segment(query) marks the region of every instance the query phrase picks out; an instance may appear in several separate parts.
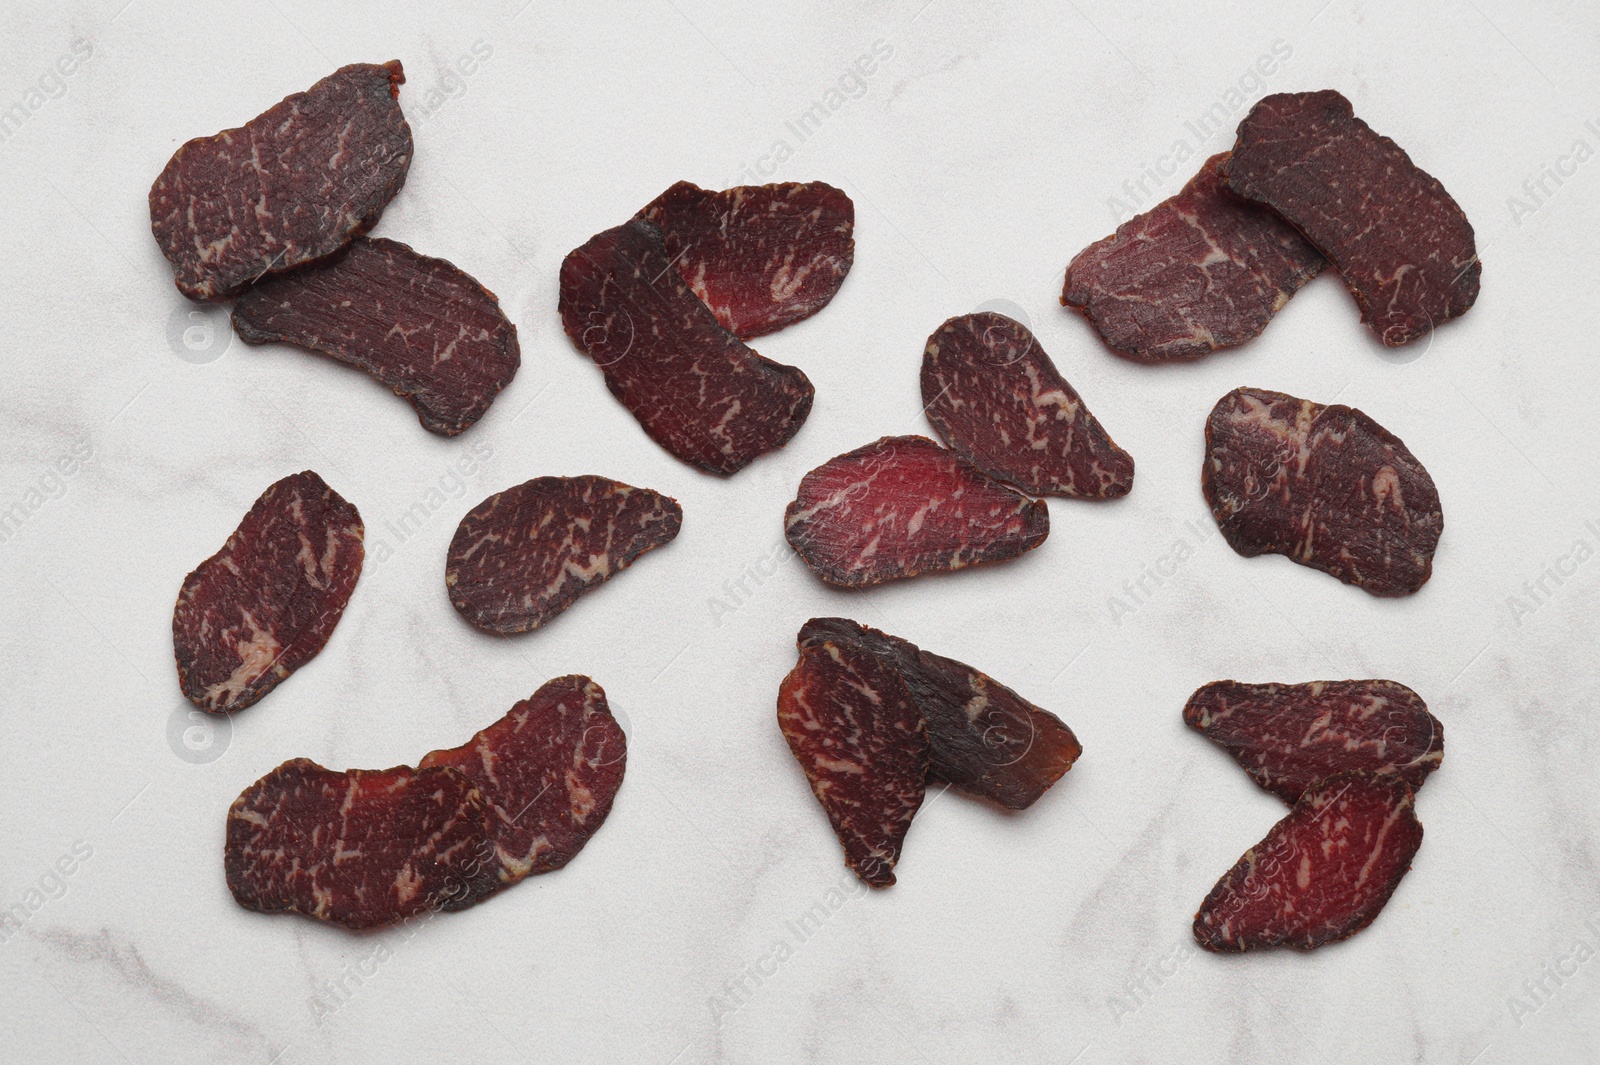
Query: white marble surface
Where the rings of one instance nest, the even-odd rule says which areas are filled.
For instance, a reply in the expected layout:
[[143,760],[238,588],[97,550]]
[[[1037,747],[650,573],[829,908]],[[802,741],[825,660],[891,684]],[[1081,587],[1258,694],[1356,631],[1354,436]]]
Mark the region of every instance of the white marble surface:
[[[1281,4],[965,3],[953,0],[757,5],[711,0],[457,5],[6,1],[0,8],[0,104],[24,104],[0,146],[0,334],[4,339],[0,505],[27,511],[0,545],[5,741],[0,753],[0,903],[26,918],[0,935],[0,1057],[8,1061],[376,1063],[408,1060],[566,1062],[1580,1062],[1600,1059],[1600,686],[1595,667],[1600,499],[1595,434],[1600,21],[1590,4],[1299,0]],[[378,231],[455,261],[499,293],[522,333],[523,369],[480,424],[456,441],[428,435],[405,404],[358,373],[290,350],[230,344],[222,315],[190,317],[148,232],[147,187],[178,143],[238,123],[345,62],[402,59],[417,159]],[[1333,275],[1312,283],[1258,342],[1187,367],[1149,370],[1113,358],[1056,299],[1069,256],[1113,227],[1113,197],[1154,201],[1232,136],[1189,125],[1218,103],[1230,127],[1261,92],[1333,86],[1450,188],[1477,227],[1486,265],[1478,307],[1414,350],[1381,351]],[[460,741],[549,678],[572,670],[600,679],[631,733],[629,775],[608,824],[571,867],[416,931],[363,936],[237,908],[221,876],[224,810],[239,790],[287,757],[381,768]],[[710,186],[765,179],[828,179],[857,202],[857,265],[827,312],[756,345],[812,376],[817,405],[796,441],[727,482],[695,473],[652,445],[563,336],[554,312],[561,255],[682,177]],[[783,546],[780,513],[806,469],[880,434],[923,431],[916,377],[924,337],[945,318],[997,300],[1023,315],[1139,468],[1133,495],[1109,506],[1051,501],[1054,532],[1041,550],[1004,566],[850,595],[825,590]],[[1415,686],[1447,726],[1447,757],[1418,800],[1427,835],[1414,870],[1367,933],[1319,952],[1217,959],[1192,948],[1188,921],[1213,882],[1282,810],[1179,719],[1188,692],[1214,678],[1285,680],[1387,676]],[[774,723],[774,697],[802,620],[842,611],[978,665],[1064,716],[1088,752],[1062,784],[1021,817],[943,795],[920,813],[892,891],[858,891]],[[1433,581],[1414,598],[1383,602],[1278,558],[1239,559],[1217,537],[1197,488],[1204,416],[1219,395],[1244,383],[1358,405],[1403,437],[1437,479],[1447,519]],[[210,737],[190,731],[173,672],[168,620],[178,586],[271,480],[311,466],[354,502],[393,557],[369,566],[324,654]],[[679,541],[526,639],[490,640],[461,623],[442,594],[442,556],[457,519],[483,495],[536,475],[598,472],[677,495],[687,515]],[[419,503],[429,518],[403,542],[390,525]],[[824,117],[803,140],[789,124],[817,101]]]

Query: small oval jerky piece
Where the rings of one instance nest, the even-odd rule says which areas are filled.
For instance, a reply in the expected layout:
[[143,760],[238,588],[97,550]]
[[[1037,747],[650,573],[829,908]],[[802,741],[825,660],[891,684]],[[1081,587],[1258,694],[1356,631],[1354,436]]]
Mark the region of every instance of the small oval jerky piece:
[[1202,487],[1210,508],[1231,548],[1245,557],[1274,552],[1382,597],[1412,594],[1428,580],[1443,521],[1438,494],[1429,473],[1400,440],[1361,411],[1342,405],[1322,405],[1264,389],[1239,388],[1220,399],[1206,425],[1207,454],[1202,469]]
[[1112,351],[1135,361],[1153,363],[1195,360],[1217,349],[1241,344],[1260,334],[1293,294],[1327,265],[1323,256],[1292,226],[1270,210],[1228,192],[1219,169],[1229,157],[1224,153],[1211,157],[1179,193],[1119,226],[1114,234],[1087,247],[1069,264],[1061,302],[1082,312]]
[[173,155],[149,193],[153,235],[174,268],[177,288],[194,301],[220,301],[236,295],[265,274],[286,271],[335,253],[353,237],[371,228],[404,183],[413,151],[411,132],[398,104],[398,87],[405,79],[399,61],[382,64],[355,64],[341,68],[304,92],[291,95],[242,127],[187,142]]
[[1259,100],[1242,122],[1224,174],[1231,191],[1268,205],[1299,229],[1338,269],[1361,309],[1361,318],[1386,346],[1401,346],[1470,308],[1478,296],[1481,272],[1472,225],[1439,181],[1415,166],[1405,151],[1354,116],[1351,102],[1336,91],[1273,94]]
[[495,295],[448,261],[420,255],[405,244],[385,239],[358,238],[338,258],[259,283],[236,302],[232,319],[235,331],[246,343],[288,342],[358,367],[412,403],[424,428],[449,437],[475,424],[516,373],[521,359],[516,327],[501,310]]
[[1423,837],[1423,828],[1415,816],[1413,788],[1397,776],[1348,773],[1326,779],[1305,792],[1290,812],[1218,882],[1199,908],[1192,930],[1200,947],[1217,953],[1276,947],[1306,950],[1348,938],[1374,921],[1408,870]]
[[1025,326],[1003,315],[983,312],[948,319],[927,341],[921,372],[921,390],[927,416],[947,446],[993,476],[1009,481],[1031,494],[1101,499],[1123,496],[1132,488],[1134,459],[1116,445]]
[[887,437],[837,457],[807,473],[785,515],[785,537],[804,562],[828,584],[844,587],[863,587],[897,579],[1014,558],[1040,545],[1049,533],[1049,516],[1044,501],[1030,499],[923,436]]
[[219,552],[200,564],[184,581],[173,615],[173,638],[180,686],[186,698],[210,713],[234,712],[253,704],[320,652],[332,634],[353,591],[362,567],[364,530],[358,511],[312,471],[305,471],[277,481],[261,495]]
[[534,630],[570,606],[577,598],[632,564],[639,556],[674,539],[681,528],[682,511],[675,499],[591,474],[577,477],[540,477],[488,497],[462,519],[447,554],[446,583],[453,606],[472,624],[491,633],[508,634]]
[[811,410],[814,390],[803,371],[764,359],[721,326],[673,269],[656,225],[638,218],[597,235],[564,259],[560,280],[560,311],[564,327],[574,344],[602,369],[608,388],[658,444],[685,463],[710,473],[730,476],[761,455],[785,445],[797,432]]
[[842,190],[820,182],[740,186],[716,193],[680,180],[638,214],[662,229],[666,251],[679,275],[725,329],[744,339],[767,334],[818,312],[832,300],[853,264],[853,203]]

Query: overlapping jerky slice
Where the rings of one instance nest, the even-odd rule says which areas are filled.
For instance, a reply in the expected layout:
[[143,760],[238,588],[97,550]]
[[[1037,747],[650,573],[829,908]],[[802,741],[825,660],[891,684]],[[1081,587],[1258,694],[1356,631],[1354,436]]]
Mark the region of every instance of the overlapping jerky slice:
[[1362,320],[1388,346],[1401,346],[1470,308],[1478,296],[1481,272],[1472,225],[1440,182],[1416,166],[1404,150],[1354,116],[1351,102],[1335,90],[1274,94],[1260,99],[1241,123],[1224,175],[1231,191],[1269,206],[1298,228],[1338,269],[1360,307]]
[[744,339],[769,333],[816,313],[832,300],[853,264],[853,203],[843,191],[821,182],[740,186],[716,193],[680,180],[638,214],[662,229],[666,252],[679,275],[725,329]]
[[802,559],[824,582],[841,587],[862,587],[930,572],[957,570],[972,565],[1014,558],[1041,544],[1050,530],[1047,506],[994,479],[958,455],[921,436],[886,437],[828,461],[805,475],[785,515],[785,537]]
[[1328,778],[1306,791],[1288,814],[1220,880],[1201,905],[1192,928],[1200,946],[1216,953],[1275,947],[1307,950],[1354,935],[1373,921],[1405,875],[1422,840],[1423,830],[1415,815],[1413,788],[1398,776],[1349,773]]
[[1155,363],[1195,360],[1217,349],[1242,343],[1260,334],[1292,295],[1324,267],[1326,260],[1298,231],[1270,210],[1228,192],[1219,169],[1229,157],[1224,153],[1211,157],[1179,193],[1118,227],[1114,234],[1085,248],[1068,267],[1061,303],[1081,310],[1112,351],[1138,362]]
[[1412,594],[1428,580],[1443,521],[1438,494],[1429,473],[1400,440],[1361,411],[1342,405],[1322,405],[1264,389],[1239,388],[1221,398],[1208,419],[1201,487],[1229,546],[1245,557],[1274,552],[1382,597]]
[[463,518],[452,540],[446,561],[446,584],[453,606],[472,624],[491,633],[508,634],[534,630],[570,606],[577,598],[632,564],[639,556],[674,539],[681,528],[682,510],[676,501],[659,493],[593,475],[573,477],[540,477],[487,497]]
[[1060,719],[965,663],[928,652],[905,640],[843,618],[813,618],[803,626],[798,637],[801,649],[828,643],[859,648],[878,657],[899,675],[926,722],[930,757],[930,774],[967,793],[1017,811],[1028,807],[1069,770],[1083,751],[1074,734]]
[[925,413],[943,440],[952,449],[993,476],[1009,481],[1031,494],[1100,499],[1124,496],[1132,487],[1134,459],[1116,445],[1025,326],[1002,314],[981,312],[948,319],[928,340],[920,374]]
[[265,274],[289,270],[337,252],[353,237],[371,228],[404,182],[413,151],[411,132],[398,104],[398,87],[405,79],[400,63],[345,65],[304,92],[291,95],[242,127],[185,143],[173,156],[149,191],[153,235],[174,268],[177,288],[192,300],[217,301],[236,295]]
[[358,511],[313,472],[307,471],[278,480],[260,496],[222,548],[186,576],[173,615],[174,648],[180,686],[186,698],[210,713],[232,712],[250,706],[320,652],[332,634],[353,591],[362,567],[364,530]]
[[1389,680],[1354,680],[1295,684],[1250,684],[1222,680],[1203,686],[1192,695],[1182,712],[1186,723],[1226,750],[1260,786],[1292,804],[1309,788],[1324,778],[1346,770],[1395,775],[1418,788],[1443,759],[1443,728],[1414,690]]
[[495,295],[448,261],[420,255],[405,244],[385,239],[357,238],[338,258],[262,282],[240,297],[233,310],[233,328],[246,343],[286,342],[316,351],[361,369],[412,403],[424,428],[451,437],[474,424],[515,374],[521,361],[517,330],[502,311]]

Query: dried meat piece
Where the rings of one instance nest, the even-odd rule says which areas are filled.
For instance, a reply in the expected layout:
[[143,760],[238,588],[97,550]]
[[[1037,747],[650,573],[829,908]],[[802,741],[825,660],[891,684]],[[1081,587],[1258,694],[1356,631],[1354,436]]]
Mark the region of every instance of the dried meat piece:
[[1430,475],[1400,440],[1361,411],[1342,405],[1322,405],[1264,389],[1239,388],[1221,398],[1208,419],[1201,487],[1228,545],[1245,558],[1273,552],[1384,597],[1412,594],[1428,580],[1443,521],[1438,494]]
[[377,223],[384,209],[405,182],[413,150],[411,132],[398,104],[398,86],[406,81],[399,61],[382,64],[354,64],[340,68],[307,91],[291,95],[242,127],[189,141],[174,154],[149,192],[149,206],[155,239],[174,268],[177,288],[192,300],[218,301],[237,295],[265,274],[285,271],[328,256]]
[[1326,260],[1298,231],[1270,210],[1230,193],[1219,170],[1229,157],[1226,152],[1209,158],[1179,193],[1118,227],[1114,234],[1085,248],[1068,266],[1061,304],[1080,309],[1111,350],[1137,362],[1158,363],[1195,360],[1217,349],[1241,344],[1260,334],[1293,294],[1326,266]]
[[785,537],[804,562],[828,584],[843,587],[863,587],[898,579],[1014,558],[1042,544],[1050,528],[1045,502],[1030,499],[923,436],[885,437],[833,459],[806,474],[785,515]]
[[1347,938],[1373,922],[1405,875],[1424,833],[1415,815],[1413,788],[1398,776],[1349,773],[1327,778],[1304,793],[1291,811],[1218,882],[1199,908],[1192,931],[1200,946],[1215,953],[1276,947],[1306,950]]
[[680,277],[728,331],[744,339],[770,333],[818,312],[832,300],[853,264],[853,203],[841,189],[819,182],[740,186],[716,193],[680,180],[638,214],[662,229],[666,252]]
[[173,615],[173,639],[180,686],[186,698],[208,713],[230,713],[252,705],[322,650],[341,617],[362,569],[364,529],[358,511],[313,472],[307,471],[278,480],[260,496],[220,551],[199,565],[184,581]]
[[1135,467],[1132,457],[1116,445],[1025,326],[999,313],[981,312],[948,319],[928,340],[920,374],[925,413],[947,446],[994,477],[1014,483],[1028,494],[1100,499],[1120,497],[1131,489]]
[[810,411],[814,391],[803,371],[765,359],[723,328],[672,268],[659,228],[637,217],[623,225],[599,234],[565,257],[560,274],[560,311],[565,330],[575,345],[603,370],[607,386],[654,440],[679,460],[706,472],[730,476],[761,455],[783,446],[796,434]]
[[259,283],[236,302],[232,318],[235,331],[246,343],[288,342],[358,367],[411,403],[425,429],[452,437],[474,424],[515,374],[521,361],[517,330],[500,308],[496,295],[447,261],[420,255],[405,244],[385,239],[358,238],[337,258]]
[[1439,181],[1415,166],[1405,151],[1354,116],[1351,102],[1335,90],[1274,94],[1259,100],[1242,122],[1224,176],[1233,193],[1267,204],[1300,230],[1338,269],[1361,309],[1361,318],[1386,346],[1400,346],[1467,311],[1478,297],[1481,271],[1472,225]]

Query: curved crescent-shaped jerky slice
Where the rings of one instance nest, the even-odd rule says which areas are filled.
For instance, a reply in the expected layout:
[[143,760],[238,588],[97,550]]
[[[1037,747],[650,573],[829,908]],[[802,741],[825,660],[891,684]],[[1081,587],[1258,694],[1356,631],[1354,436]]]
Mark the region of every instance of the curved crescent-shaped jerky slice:
[[1361,411],[1342,405],[1322,405],[1264,389],[1238,388],[1221,399],[1208,418],[1201,488],[1228,544],[1245,558],[1274,552],[1380,596],[1399,596],[1416,592],[1430,577],[1433,555],[1444,524],[1439,498],[1430,474],[1400,440]]
[[821,182],[740,186],[716,193],[680,180],[638,214],[662,229],[666,252],[682,279],[728,331],[746,339],[772,332],[818,312],[832,300],[853,264],[853,203],[843,191]]
[[540,477],[488,497],[461,520],[447,554],[446,584],[453,606],[472,624],[491,633],[508,634],[534,630],[573,604],[577,598],[632,564],[639,556],[676,538],[683,516],[678,502],[656,492],[592,475],[573,477]]
[[232,318],[235,330],[246,343],[288,342],[358,367],[411,403],[425,429],[452,437],[474,424],[515,374],[521,361],[517,330],[502,311],[495,295],[449,262],[421,255],[404,244],[385,239],[358,238],[338,258],[259,283],[237,301]]
[[927,416],[946,445],[991,475],[1012,482],[1030,494],[1102,499],[1123,496],[1131,489],[1134,473],[1133,457],[1116,445],[1025,326],[1003,315],[983,311],[949,319],[927,340],[921,371],[921,390]]
[[1470,308],[1478,296],[1481,272],[1472,225],[1439,181],[1415,166],[1405,151],[1354,116],[1351,102],[1336,91],[1272,94],[1258,101],[1242,122],[1224,174],[1231,191],[1267,204],[1299,229],[1338,269],[1361,309],[1361,318],[1386,346],[1401,346]]
[[1217,349],[1241,344],[1260,334],[1292,295],[1327,264],[1323,256],[1294,228],[1269,209],[1228,192],[1219,171],[1228,154],[1213,155],[1178,194],[1119,226],[1115,234],[1085,248],[1068,267],[1061,303],[1080,310],[1113,352],[1138,362],[1153,363],[1195,360]]
[[174,269],[177,288],[193,300],[220,301],[236,295],[265,274],[286,271],[332,254],[357,235],[370,229],[405,181],[413,150],[411,132],[398,104],[398,87],[405,79],[400,63],[356,64],[340,68],[305,92],[291,95],[244,126],[187,142],[172,157],[148,194],[154,237]]
[[1405,875],[1422,840],[1423,830],[1415,815],[1413,789],[1398,776],[1351,773],[1330,777],[1305,792],[1290,812],[1219,881],[1201,905],[1192,927],[1199,946],[1214,952],[1236,952],[1275,946],[1306,950],[1347,938],[1373,922]]
[[1354,680],[1295,684],[1250,684],[1222,680],[1203,686],[1192,695],[1182,712],[1186,723],[1226,750],[1260,786],[1291,804],[1318,781],[1342,771],[1360,771],[1397,775],[1416,789],[1443,760],[1443,728],[1414,690],[1389,680]]
[[863,587],[928,572],[951,571],[978,564],[1012,559],[1042,544],[1050,529],[1047,506],[996,480],[961,457],[922,436],[887,437],[837,457],[807,473],[785,515],[785,537],[804,562],[828,584],[843,587]]
[[313,472],[307,471],[278,480],[261,495],[222,548],[186,576],[173,615],[174,648],[180,686],[185,696],[203,710],[215,713],[233,712],[252,705],[321,651],[332,634],[353,591],[362,567],[364,530],[358,511]]
[[813,389],[803,371],[765,359],[723,328],[672,268],[659,228],[639,218],[597,235],[565,258],[560,274],[560,311],[564,327],[574,344],[602,369],[608,388],[656,442],[681,461],[707,472],[730,476],[761,455],[783,446],[797,433],[812,407]]

